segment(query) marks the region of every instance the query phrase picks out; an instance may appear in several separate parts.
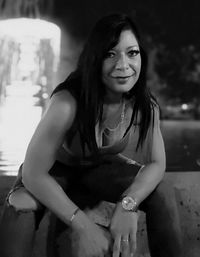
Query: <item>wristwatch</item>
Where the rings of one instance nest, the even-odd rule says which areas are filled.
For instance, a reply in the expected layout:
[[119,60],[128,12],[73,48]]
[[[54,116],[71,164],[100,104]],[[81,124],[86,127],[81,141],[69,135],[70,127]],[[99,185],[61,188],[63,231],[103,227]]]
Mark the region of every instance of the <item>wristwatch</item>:
[[137,212],[138,208],[138,205],[136,199],[131,197],[132,196],[124,196],[121,201],[122,206],[124,210],[128,211]]

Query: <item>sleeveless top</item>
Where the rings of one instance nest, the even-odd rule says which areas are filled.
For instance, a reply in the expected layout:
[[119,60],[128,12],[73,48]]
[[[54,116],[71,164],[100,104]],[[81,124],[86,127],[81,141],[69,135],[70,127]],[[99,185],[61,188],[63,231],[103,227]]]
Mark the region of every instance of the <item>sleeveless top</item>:
[[[95,165],[102,162],[102,157],[116,154],[121,153],[134,160],[142,164],[150,163],[151,156],[152,134],[152,121],[145,140],[142,146],[136,151],[137,142],[139,137],[139,124],[135,121],[126,133],[124,136],[124,134],[130,123],[132,112],[132,108],[130,102],[126,99],[122,105],[121,114],[119,118],[119,124],[114,128],[110,128],[106,126],[106,121],[102,124],[97,124],[95,129],[96,139],[98,147],[98,160],[92,158],[90,152],[86,149],[86,156],[84,159],[82,152],[80,136],[76,126],[76,117],[70,130],[66,132],[66,137],[64,141],[63,145],[59,150],[57,159],[62,162],[64,161],[65,164],[72,166],[86,166]],[[68,90],[78,102],[78,87],[72,83],[68,84],[68,79],[57,86],[54,90],[51,96],[59,92],[64,90]],[[154,120],[154,123],[159,123],[155,121],[155,120],[159,118],[155,114]]]

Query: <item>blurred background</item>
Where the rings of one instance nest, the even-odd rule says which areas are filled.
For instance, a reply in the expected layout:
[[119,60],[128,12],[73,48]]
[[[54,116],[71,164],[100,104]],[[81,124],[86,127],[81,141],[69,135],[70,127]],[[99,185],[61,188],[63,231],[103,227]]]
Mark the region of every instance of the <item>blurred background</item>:
[[18,168],[24,158],[27,146],[34,131],[48,102],[49,96],[56,85],[64,80],[75,67],[84,43],[95,22],[104,15],[114,12],[124,12],[132,16],[141,31],[149,57],[148,84],[161,106],[161,126],[166,147],[167,159],[167,171],[200,171],[200,165],[200,39],[199,35],[200,19],[199,13],[200,9],[200,2],[193,0],[188,1],[184,0],[163,1],[155,0],[148,1],[140,0],[126,0],[122,1],[116,0],[58,0],[0,0],[0,174],[15,175]]

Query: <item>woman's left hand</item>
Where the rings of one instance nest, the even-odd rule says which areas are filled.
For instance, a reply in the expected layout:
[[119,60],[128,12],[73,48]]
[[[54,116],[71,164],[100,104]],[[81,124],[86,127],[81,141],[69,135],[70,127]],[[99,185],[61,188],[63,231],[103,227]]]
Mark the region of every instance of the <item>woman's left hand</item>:
[[118,203],[115,211],[112,218],[110,227],[110,231],[112,235],[114,243],[113,244],[113,257],[119,257],[121,252],[121,257],[128,257],[133,256],[134,253],[136,249],[136,239],[137,231],[138,215],[136,212],[126,211],[122,208],[121,203]]

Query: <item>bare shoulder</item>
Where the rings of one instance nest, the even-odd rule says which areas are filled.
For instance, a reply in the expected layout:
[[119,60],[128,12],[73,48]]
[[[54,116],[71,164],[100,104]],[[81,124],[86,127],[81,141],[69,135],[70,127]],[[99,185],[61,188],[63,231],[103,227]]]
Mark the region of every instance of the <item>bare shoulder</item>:
[[49,104],[44,114],[43,119],[49,121],[51,121],[51,124],[55,124],[55,125],[59,126],[59,123],[62,126],[66,126],[66,128],[70,126],[75,118],[77,105],[76,100],[69,91],[65,90],[63,90],[53,95],[49,102]]
[[66,108],[68,106],[70,108],[76,109],[76,101],[74,97],[72,95],[68,90],[65,90],[58,92],[54,95],[52,97],[50,101],[50,106],[53,105],[57,105],[58,107],[60,106],[61,108],[64,107]]

